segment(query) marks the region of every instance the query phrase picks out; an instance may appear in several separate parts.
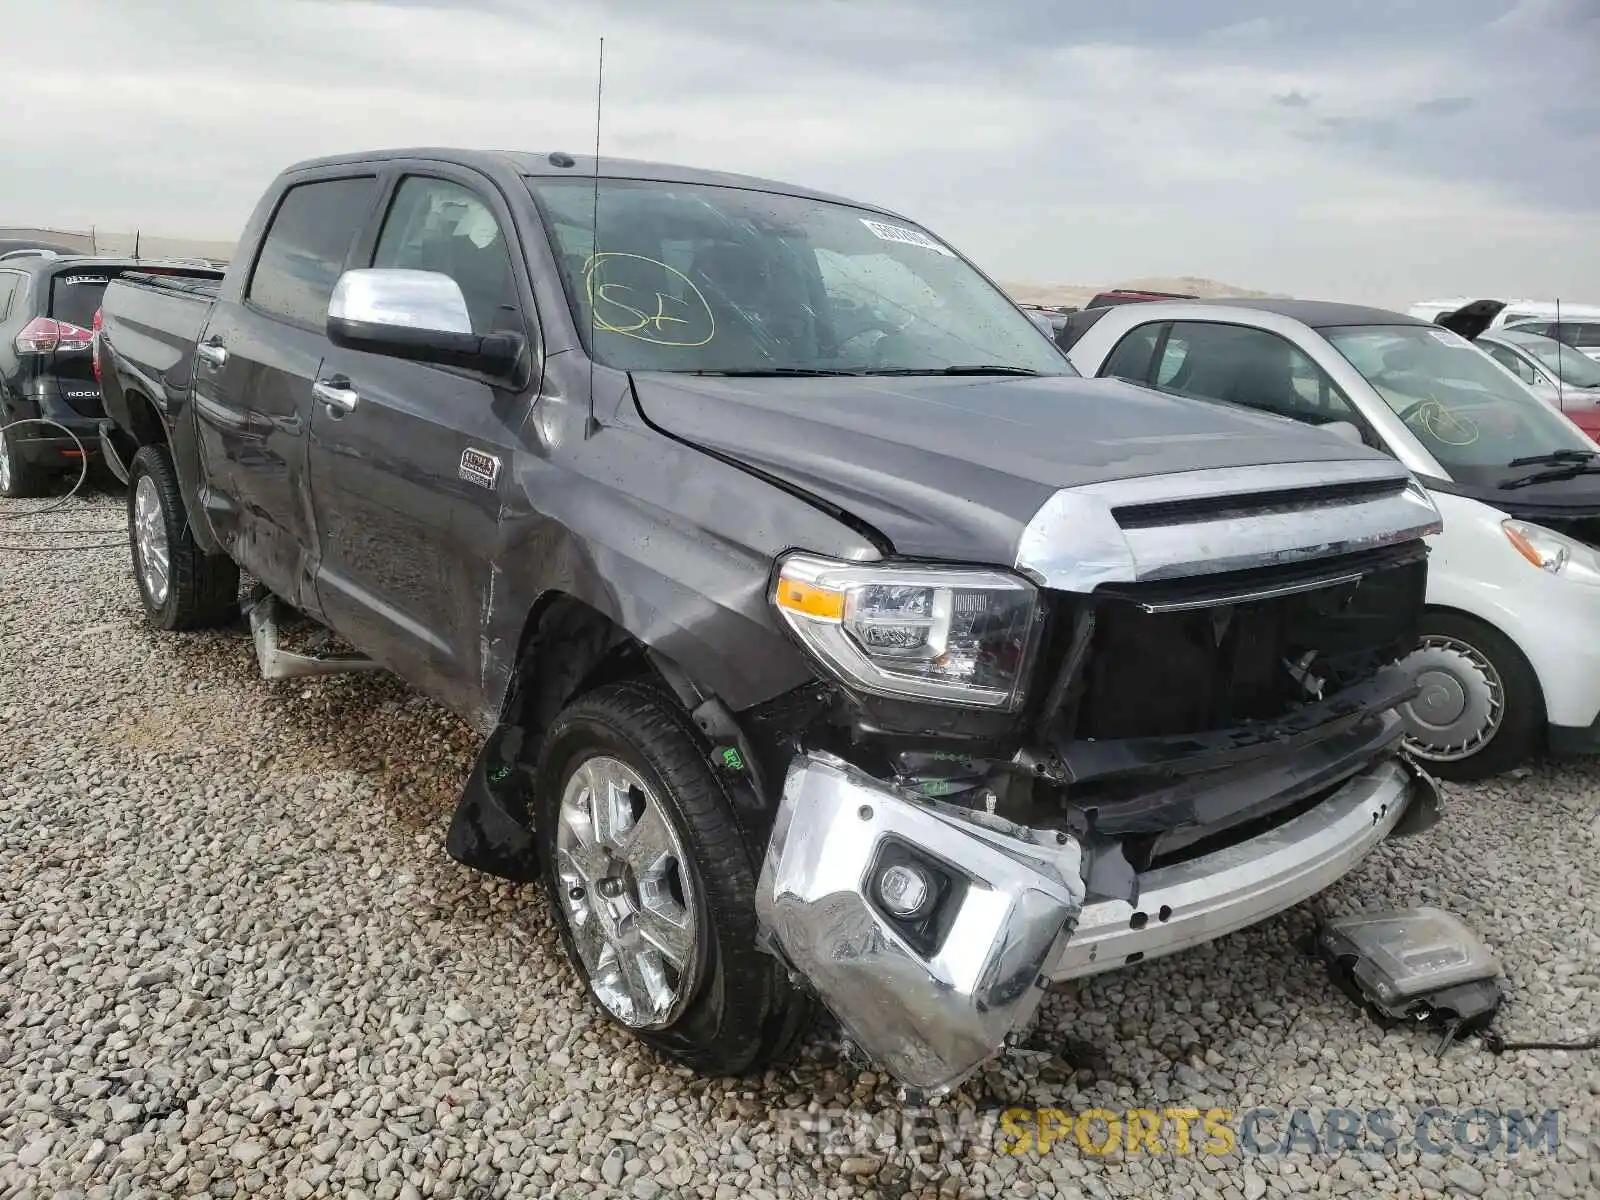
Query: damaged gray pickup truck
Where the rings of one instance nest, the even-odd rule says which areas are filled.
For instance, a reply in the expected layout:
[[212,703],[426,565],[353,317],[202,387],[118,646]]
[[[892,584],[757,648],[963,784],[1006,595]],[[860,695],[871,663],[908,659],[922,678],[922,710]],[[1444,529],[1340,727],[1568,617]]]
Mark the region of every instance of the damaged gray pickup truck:
[[1387,837],[1433,820],[1433,785],[1399,756],[1397,707],[1415,688],[1396,662],[1414,640],[1437,511],[1393,459],[1286,421],[1077,375],[1027,316],[947,244],[895,213],[761,180],[617,160],[418,149],[324,160],[291,168],[262,199],[224,280],[124,277],[106,291],[101,344],[107,460],[127,475],[134,572],[150,620],[168,630],[236,620],[240,568],[266,589],[247,609],[269,663],[275,604],[306,614],[475,725],[486,738],[447,837],[456,859],[517,880],[541,879],[575,970],[608,1015],[659,1050],[709,1073],[759,1068],[791,1044],[820,998],[859,1047],[910,1087],[936,1092],[959,1083],[1030,1021],[1045,987],[1215,939],[1321,891]]

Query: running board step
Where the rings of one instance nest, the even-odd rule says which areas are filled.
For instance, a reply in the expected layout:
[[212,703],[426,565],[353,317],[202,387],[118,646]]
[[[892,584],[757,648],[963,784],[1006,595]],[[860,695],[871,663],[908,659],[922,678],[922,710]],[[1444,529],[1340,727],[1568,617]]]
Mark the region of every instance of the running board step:
[[343,656],[322,656],[303,654],[283,649],[280,645],[276,598],[263,589],[257,589],[247,604],[246,609],[257,659],[264,679],[271,680],[377,670],[382,670],[381,665],[363,655]]

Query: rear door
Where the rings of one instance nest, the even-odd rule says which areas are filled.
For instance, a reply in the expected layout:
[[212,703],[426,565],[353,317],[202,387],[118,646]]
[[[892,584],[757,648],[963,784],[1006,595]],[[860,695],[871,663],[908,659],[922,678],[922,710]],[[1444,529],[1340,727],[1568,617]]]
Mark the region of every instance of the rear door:
[[377,175],[349,173],[296,182],[283,193],[271,217],[240,301],[219,303],[202,335],[195,365],[194,408],[206,471],[205,488],[212,524],[232,558],[275,593],[294,605],[315,611],[312,585],[316,540],[310,509],[307,452],[313,385],[327,345],[325,330],[327,302],[378,196]]
[[[348,410],[318,401],[311,415],[310,469],[320,540],[317,592],[323,619],[342,636],[459,712],[474,711],[481,695],[480,628],[490,590],[501,499],[508,487],[519,427],[533,391],[511,392],[470,371],[438,367],[329,346],[320,378],[347,398]],[[362,265],[438,271],[456,280],[466,300],[475,333],[516,331],[535,343],[537,326],[524,256],[505,200],[490,182],[464,170],[421,164],[398,173],[373,250]]]

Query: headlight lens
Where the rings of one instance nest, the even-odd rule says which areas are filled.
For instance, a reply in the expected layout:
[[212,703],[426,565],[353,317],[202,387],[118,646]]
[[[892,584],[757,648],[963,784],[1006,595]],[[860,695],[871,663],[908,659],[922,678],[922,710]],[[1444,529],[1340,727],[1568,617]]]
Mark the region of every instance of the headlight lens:
[[1504,520],[1501,527],[1513,547],[1527,561],[1551,574],[1582,577],[1589,582],[1600,582],[1600,559],[1590,547],[1542,526],[1516,520]]
[[795,554],[782,562],[772,601],[798,639],[844,682],[874,694],[1011,711],[1021,705],[1040,622],[1037,590],[1027,581],[1004,572],[933,567],[847,563]]

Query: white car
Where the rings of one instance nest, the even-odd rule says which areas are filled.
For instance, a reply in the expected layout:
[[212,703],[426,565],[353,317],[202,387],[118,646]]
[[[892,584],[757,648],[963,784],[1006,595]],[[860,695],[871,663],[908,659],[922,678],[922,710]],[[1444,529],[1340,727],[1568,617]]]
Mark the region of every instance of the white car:
[[1600,305],[1521,300],[1477,300],[1460,297],[1446,300],[1423,301],[1410,306],[1409,315],[1426,321],[1454,326],[1458,332],[1466,332],[1448,318],[1467,316],[1475,320],[1475,330],[1503,330],[1542,335],[1557,339],[1595,361],[1600,361]]
[[1070,346],[1069,357],[1082,374],[1116,376],[1162,390],[1249,407],[1279,417],[1329,427],[1330,435],[1358,438],[1399,458],[1429,490],[1443,515],[1443,532],[1431,539],[1426,611],[1419,647],[1412,655],[1422,689],[1405,711],[1410,749],[1440,775],[1456,779],[1478,778],[1510,768],[1543,746],[1557,753],[1600,753],[1600,553],[1600,453],[1580,429],[1463,337],[1415,317],[1349,305],[1275,299],[1151,303],[1107,310]]

